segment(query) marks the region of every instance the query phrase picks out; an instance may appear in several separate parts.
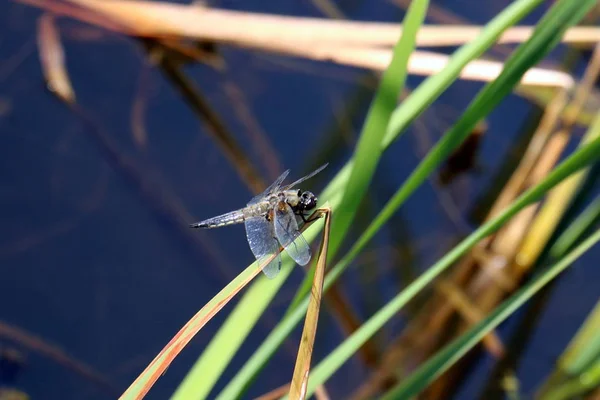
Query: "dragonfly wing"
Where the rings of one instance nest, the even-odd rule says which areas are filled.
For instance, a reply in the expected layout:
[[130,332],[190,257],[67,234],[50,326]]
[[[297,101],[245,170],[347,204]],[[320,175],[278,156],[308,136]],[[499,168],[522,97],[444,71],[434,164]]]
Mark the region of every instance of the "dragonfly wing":
[[300,265],[305,266],[310,260],[311,256],[310,249],[306,241],[298,229],[298,225],[296,220],[296,216],[288,203],[282,201],[277,206],[275,210],[274,225],[275,234],[279,242],[290,256],[293,259]]
[[289,169],[285,171],[264,191],[264,192],[256,196],[250,200],[250,202],[246,204],[249,205],[255,204],[259,202],[263,199],[269,194],[277,190],[278,190],[282,183],[288,175],[290,171]]
[[[277,253],[276,257],[263,268],[262,271],[269,279],[274,279],[279,274],[281,267],[282,262],[280,253]],[[260,260],[258,261],[261,262],[265,259],[264,258]]]
[[247,239],[251,250],[257,260],[261,263],[267,258],[273,254],[277,254],[275,258],[267,265],[262,270],[268,278],[272,279],[276,277],[280,270],[281,266],[281,255],[278,253],[279,245],[274,233],[273,224],[268,221],[265,217],[254,217],[246,219],[245,224]]
[[317,169],[305,176],[290,184],[285,186],[283,189],[284,190],[290,189],[294,187],[308,179],[314,176],[320,172],[328,166],[328,162]]

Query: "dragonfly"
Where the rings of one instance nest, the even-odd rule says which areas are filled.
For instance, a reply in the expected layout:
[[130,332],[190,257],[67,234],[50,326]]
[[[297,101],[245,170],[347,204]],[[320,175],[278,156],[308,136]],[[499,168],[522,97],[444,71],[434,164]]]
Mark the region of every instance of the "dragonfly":
[[243,208],[191,224],[190,228],[212,229],[235,224],[244,223],[248,242],[252,252],[259,263],[275,254],[275,257],[261,270],[270,279],[274,279],[278,274],[281,268],[281,256],[279,252],[280,245],[295,262],[302,266],[307,265],[312,257],[309,245],[299,230],[298,222],[309,222],[306,218],[317,205],[318,199],[312,192],[293,188],[327,168],[328,164],[324,164],[316,170],[288,185],[282,186],[283,182],[289,174],[289,169],[284,172],[262,193],[256,196]]

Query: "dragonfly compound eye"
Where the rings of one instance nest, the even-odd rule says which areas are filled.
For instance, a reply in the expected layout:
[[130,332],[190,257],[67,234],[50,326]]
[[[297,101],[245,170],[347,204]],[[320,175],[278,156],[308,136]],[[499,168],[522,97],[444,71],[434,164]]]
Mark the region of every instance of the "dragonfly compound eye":
[[317,198],[312,192],[306,191],[301,194],[300,202],[302,209],[306,210],[310,210],[316,207],[317,203]]

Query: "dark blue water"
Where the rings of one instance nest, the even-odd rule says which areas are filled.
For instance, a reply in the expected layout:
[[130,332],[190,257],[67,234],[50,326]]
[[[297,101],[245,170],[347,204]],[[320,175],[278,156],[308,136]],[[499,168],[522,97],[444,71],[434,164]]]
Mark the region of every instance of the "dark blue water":
[[[62,21],[68,68],[84,118],[70,110],[45,91],[35,45],[35,25],[39,10],[4,1],[0,5],[0,217],[0,322],[23,330],[16,337],[0,336],[0,346],[18,350],[25,357],[18,375],[7,384],[27,392],[33,398],[106,399],[119,395],[189,318],[252,260],[241,226],[203,233],[188,231],[187,223],[239,207],[252,195],[189,108],[160,73],[144,59],[142,49],[132,40],[100,31],[101,41],[78,40],[77,23]],[[334,66],[225,49],[226,75],[201,65],[186,69],[267,181],[273,179],[284,168],[292,168],[292,176],[299,176],[317,164],[318,147],[329,140],[324,133],[333,123],[365,72]],[[519,371],[525,391],[534,390],[597,299],[598,248],[585,255],[561,281]],[[433,263],[459,234],[444,212],[431,185],[423,186],[396,217],[414,248],[414,268],[418,271]],[[490,130],[483,145],[484,174],[463,179],[455,194],[464,212],[502,161],[530,109],[529,103],[513,95],[489,117]],[[392,146],[381,162],[366,219],[382,206],[417,164],[422,154],[413,130]],[[401,278],[384,251],[379,259],[383,271],[351,272],[344,280],[349,288],[363,291],[352,302],[362,318],[367,318],[397,292]],[[170,395],[225,318],[221,313],[196,337],[153,388],[149,398],[163,399]],[[426,111],[429,140],[436,140],[472,98],[482,84],[469,82],[453,85],[440,99],[441,108]],[[235,359],[226,376],[231,376],[272,328],[285,309],[303,275],[295,272]],[[281,350],[250,391],[255,396],[286,382],[291,375],[298,333]],[[307,2],[229,2],[221,3],[226,8],[310,16],[321,15]],[[265,158],[223,87],[234,84],[244,95],[244,101],[266,137],[270,157]],[[351,2],[348,7],[352,19],[392,21],[402,18],[397,8],[389,3]],[[501,8],[500,3],[484,8],[476,0],[434,1],[478,24],[490,20]],[[330,177],[348,159],[365,110],[343,124],[347,124],[346,141],[340,141],[325,177]],[[334,399],[348,393],[347,378],[357,382],[368,372],[354,359],[327,385]],[[320,359],[344,338],[336,324],[325,314],[319,333],[315,359]],[[147,134],[147,147],[137,147],[132,132],[132,105],[142,89],[145,100],[143,121]],[[80,366],[71,367],[47,349],[57,349],[94,371],[86,374]],[[374,240],[374,247],[387,245],[399,232],[387,228]],[[476,394],[481,381],[476,378],[464,388],[464,399]],[[367,293],[361,281],[367,277],[376,281]],[[398,325],[384,329],[383,338],[392,336]],[[317,178],[310,188],[318,191],[325,183]],[[411,77],[408,84],[414,88],[422,79]],[[35,347],[26,334],[44,343]]]

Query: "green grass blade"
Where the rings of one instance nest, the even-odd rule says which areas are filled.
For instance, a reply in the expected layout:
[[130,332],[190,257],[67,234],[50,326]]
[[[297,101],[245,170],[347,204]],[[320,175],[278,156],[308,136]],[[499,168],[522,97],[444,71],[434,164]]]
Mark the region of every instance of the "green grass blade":
[[243,271],[225,287],[220,291],[207,303],[202,308],[177,334],[171,341],[154,359],[138,377],[121,396],[120,399],[135,399],[142,398],[150,389],[158,378],[168,367],[174,358],[178,355],[181,348],[185,347],[191,338],[208,323],[217,312],[240,290],[245,286],[245,283],[252,279],[257,273],[258,263],[253,263]]
[[431,150],[402,186],[386,204],[371,224],[360,237],[343,260],[355,258],[358,254],[377,232],[418,187],[432,174],[437,166],[445,159],[462,143],[478,122],[488,114],[503,98],[519,80],[526,70],[536,63],[560,41],[560,33],[576,22],[574,16],[584,15],[580,11],[588,9],[596,2],[592,0],[577,4],[562,0],[553,7],[539,23],[530,39],[521,45],[507,61],[504,69],[498,78],[484,87],[472,102],[459,120],[442,138]]
[[562,259],[550,267],[537,277],[525,285],[476,326],[450,344],[419,368],[407,379],[387,393],[382,399],[386,400],[412,398],[422,391],[426,386],[445,371],[455,362],[467,352],[480,342],[482,338],[493,330],[542,288],[567,268],[579,257],[600,240],[600,229],[593,234]]
[[438,74],[431,76],[421,84],[401,106],[396,109],[391,118],[387,129],[387,133],[382,144],[385,149],[397,138],[399,132],[403,131],[420,113],[432,104],[435,99],[458,78],[460,73],[467,63],[477,58],[494,45],[505,30],[517,23],[543,2],[539,0],[531,1],[516,1],[512,3],[486,25],[479,36],[474,40],[458,49],[453,55],[444,69]]
[[403,25],[402,34],[393,51],[393,56],[389,66],[383,74],[380,84],[370,108],[355,151],[353,167],[336,217],[332,222],[331,240],[328,257],[330,262],[342,243],[368,188],[382,153],[381,145],[392,113],[396,107],[400,93],[406,83],[408,60],[415,47],[417,34],[424,20],[429,4],[429,0],[413,0],[409,7]]
[[[346,189],[351,189],[350,196],[345,196],[346,205],[344,209],[350,211],[335,218],[345,221],[345,228],[338,228],[339,235],[332,235],[332,238],[342,237],[351,221],[371,179],[381,152],[380,144],[391,114],[395,107],[397,99],[406,79],[408,58],[415,46],[416,35],[426,13],[428,0],[420,0],[414,2],[409,13],[412,17],[406,20],[403,35],[394,50],[394,55],[389,67],[384,74],[380,87],[376,95],[364,128],[355,157],[355,167],[351,169],[352,179],[345,179]],[[263,279],[255,284],[242,299],[237,307],[221,328],[219,332],[187,375],[172,398],[177,400],[193,393],[195,397],[201,399],[206,397],[253,326],[279,289],[291,271],[291,265],[284,265],[284,271],[275,283]],[[310,286],[311,276],[305,282]],[[339,218],[343,216],[349,217],[347,219]],[[330,247],[335,251],[336,247]]]
[[563,232],[552,247],[550,251],[551,256],[556,257],[560,256],[568,251],[582,236],[589,229],[600,220],[600,197],[597,197]]
[[[389,129],[383,144],[384,150],[397,137],[407,124],[411,121],[447,87],[457,78],[461,70],[469,61],[483,53],[502,33],[506,29],[517,22],[539,4],[540,0],[522,0],[512,4],[500,14],[483,30],[481,35],[476,40],[457,51],[446,68],[441,73],[427,79],[393,114],[402,117],[395,125],[397,131],[393,132]],[[272,346],[276,343],[282,343],[278,340],[274,340],[259,349],[221,393],[222,398],[234,398],[240,395],[274,351],[279,344]],[[299,321],[302,314],[296,311],[301,303],[305,311],[305,304],[302,299],[307,295],[311,277],[307,277],[303,285],[303,290],[299,291],[288,313],[286,321]],[[328,199],[334,185],[338,188],[343,187],[342,177],[348,178],[352,170],[352,159],[342,170],[323,193],[323,198]],[[329,275],[332,279],[336,279],[347,266],[351,260],[362,248],[368,240],[364,240],[354,247],[355,251],[341,261],[338,270]],[[412,181],[412,186],[404,185],[403,195],[407,197],[425,180],[427,176],[421,176]],[[376,232],[378,228],[371,231],[371,237]],[[427,97],[427,90],[432,94]],[[334,206],[334,210],[340,210]]]
[[600,334],[600,303],[599,301],[560,358],[555,369],[536,394],[536,398],[543,400],[558,400],[576,398],[580,397],[600,383]]
[[[536,200],[561,181],[571,174],[595,160],[600,149],[600,138],[576,151],[537,185],[525,193],[505,211],[473,233],[447,255],[430,268],[427,272],[406,288],[399,298],[394,299],[394,304],[388,304],[387,309],[393,315],[417,294],[432,280],[454,263],[461,256],[483,238],[496,230],[501,226],[511,217],[526,206]],[[221,393],[218,398],[222,400],[239,398],[244,390],[276,350],[301,320],[307,307],[308,299],[304,299],[300,306],[294,310],[280,322],[249,360]],[[355,337],[360,331],[361,338],[352,342],[346,342],[335,351],[348,353],[346,359],[388,320],[384,318],[380,323],[369,321],[358,331],[351,338]],[[328,358],[313,370],[313,379],[318,372],[322,374],[319,384],[323,381],[324,375],[330,376],[345,360],[339,359],[339,366],[327,360],[333,358],[334,362],[338,357],[332,353]],[[344,257],[331,271],[326,277],[324,287],[324,292],[333,284],[350,263],[349,259]],[[377,315],[387,310],[381,310]],[[363,334],[365,328],[369,331]]]
[[[171,398],[175,400],[186,399],[192,397],[196,399],[203,399],[207,397],[224,370],[255,324],[291,272],[293,264],[286,253],[282,253],[283,262],[281,272],[276,279],[270,280],[261,274],[243,296],[237,306],[229,316],[215,337],[209,344],[201,356],[188,373]],[[303,232],[303,236],[310,241],[314,240],[322,228],[322,222],[316,222]],[[333,196],[331,203],[334,206],[339,204],[340,196]]]
[[526,71],[552,49],[560,40],[561,33],[574,23],[574,14],[593,5],[595,1],[591,0],[577,4],[563,0],[553,7],[540,22],[529,40],[517,48],[514,54],[508,59],[502,72],[497,79],[486,85],[472,102],[459,120],[442,138],[432,149],[418,166],[405,183],[394,195],[359,239],[351,251],[355,253],[354,247],[361,248],[369,241],[380,228],[436,168],[445,159],[465,140],[477,123],[491,111],[512,89]]
[[[397,139],[407,126],[441,95],[445,89],[458,79],[461,71],[469,62],[483,54],[488,49],[493,46],[502,33],[527,15],[543,1],[539,0],[521,0],[511,4],[486,25],[479,36],[474,40],[458,49],[453,55],[446,66],[441,72],[426,79],[393,113],[390,119],[386,134],[381,144],[384,151]],[[309,291],[311,280],[307,276],[289,309],[288,313],[299,304]],[[409,196],[416,188],[407,189],[404,195]],[[350,168],[354,160],[351,160],[345,168]],[[337,219],[340,212],[336,212]]]
[[580,148],[554,170],[539,184],[527,191],[502,212],[497,217],[483,225],[442,258],[381,309],[314,368],[308,387],[308,394],[313,393],[316,386],[322,384],[392,317],[434,279],[448,268],[464,254],[481,240],[498,229],[520,210],[536,201],[546,192],[576,171],[597,160],[600,153],[600,137],[587,145]]
[[590,367],[580,375],[567,380],[556,387],[552,388],[549,392],[540,394],[536,399],[543,400],[564,400],[583,399],[586,394],[588,394],[600,385],[600,359],[596,359]]
[[[388,67],[384,72],[380,83],[367,115],[352,161],[349,165],[350,171],[349,179],[345,183],[343,198],[335,218],[332,223],[331,241],[328,256],[328,265],[333,260],[347,234],[349,228],[363,199],[384,149],[381,145],[392,113],[396,109],[397,101],[406,81],[409,57],[415,48],[417,34],[424,21],[430,0],[416,0],[411,3],[404,20],[401,37],[394,47],[392,59]],[[288,309],[288,313],[297,306],[309,291],[313,280],[314,269],[311,269],[304,280]]]
[[[407,181],[386,205],[378,216],[353,247],[360,247],[369,240],[379,228],[379,224],[383,224],[408,197],[420,180],[432,172],[440,157],[446,157],[466,136],[463,129],[472,129],[475,125],[509,90],[508,86],[516,84],[519,78],[531,65],[539,60],[557,44],[561,34],[596,3],[592,0],[576,4],[565,0],[561,0],[549,11],[538,25],[531,38],[517,49],[507,62],[505,68],[497,80],[487,85],[472,103],[461,119],[440,141],[411,175]],[[323,383],[409,300],[420,290],[448,266],[442,263],[452,252],[397,296],[335,350],[320,364],[314,369],[308,388],[309,393],[313,393],[315,387]],[[351,250],[350,255],[359,252]]]
[[[517,261],[521,266],[533,265],[543,252],[547,246],[559,226],[561,220],[565,219],[578,197],[587,180],[589,171],[586,169],[570,177],[562,183],[549,194],[547,199],[537,212],[537,216],[530,226],[527,233],[521,242],[519,251],[517,257]],[[598,117],[579,143],[580,146],[596,138],[600,137],[600,113]],[[559,258],[563,255],[556,253],[556,249],[553,246],[550,250],[551,254],[554,258]]]
[[[276,292],[291,272],[289,266],[280,272],[281,278],[276,280],[270,280],[263,276],[258,277],[255,282],[244,295],[239,304],[232,312],[219,331],[219,335],[212,340],[204,351],[199,359],[190,370],[171,398],[175,400],[189,399],[192,394],[194,398],[203,399],[207,397],[238,348],[243,342],[248,333],[272,299]],[[251,298],[254,302],[242,301],[246,298]]]
[[[541,399],[558,398],[573,391],[581,391],[581,375],[585,374],[585,369],[596,359],[600,359],[600,336],[596,334],[600,329],[600,302],[595,308],[559,360],[555,370],[540,388],[537,396]],[[593,231],[592,226],[600,217],[600,198],[596,198],[562,233],[549,251],[549,256],[554,259],[560,259],[578,243],[587,231]],[[600,112],[596,117],[581,142],[600,137]],[[582,171],[574,176],[581,175]]]
[[574,377],[581,374],[593,364],[595,360],[600,360],[600,327],[600,302],[598,302],[583,325],[579,330],[558,362],[560,369],[570,376]]
[[[516,22],[540,2],[533,0],[528,1],[523,0],[513,4],[497,17],[483,32],[477,40],[458,51],[448,66],[447,70],[427,80],[424,85],[430,82],[428,88],[437,97],[458,75],[464,64],[485,51],[502,32],[507,27]],[[217,377],[227,364],[261,313],[279,288],[279,285],[270,285],[254,292],[259,297],[263,297],[268,300],[258,304],[254,296],[245,296],[240,303],[240,307],[252,307],[256,312],[254,318],[246,318],[243,325],[229,318],[226,325],[228,330],[235,331],[237,340],[232,343],[229,339],[230,335],[224,334],[222,339],[218,334],[213,342],[218,344],[217,349],[226,348],[225,357],[221,357],[217,367],[206,357],[205,368],[214,372]],[[423,95],[420,86],[415,93],[393,113],[401,116],[406,124],[416,117],[421,111],[420,107],[428,105],[434,98]],[[326,200],[333,191],[331,187],[335,186],[339,188],[344,187],[344,181],[348,182],[348,178],[352,171],[352,163],[348,164],[332,182],[322,197]],[[382,144],[384,149],[391,144],[391,140],[398,136],[404,127],[401,123],[396,123],[397,131],[390,133],[390,128]],[[406,199],[417,187],[425,178],[421,176],[409,185],[405,185],[406,190],[402,194]],[[397,113],[405,109],[413,111],[411,117],[408,112]],[[336,204],[331,200],[333,208],[337,209]],[[246,387],[247,382],[237,387]],[[427,167],[434,168],[433,163]],[[365,240],[358,248],[365,244]],[[197,381],[197,378],[189,377]],[[202,380],[209,382],[206,378]],[[343,175],[347,179],[342,179]]]

